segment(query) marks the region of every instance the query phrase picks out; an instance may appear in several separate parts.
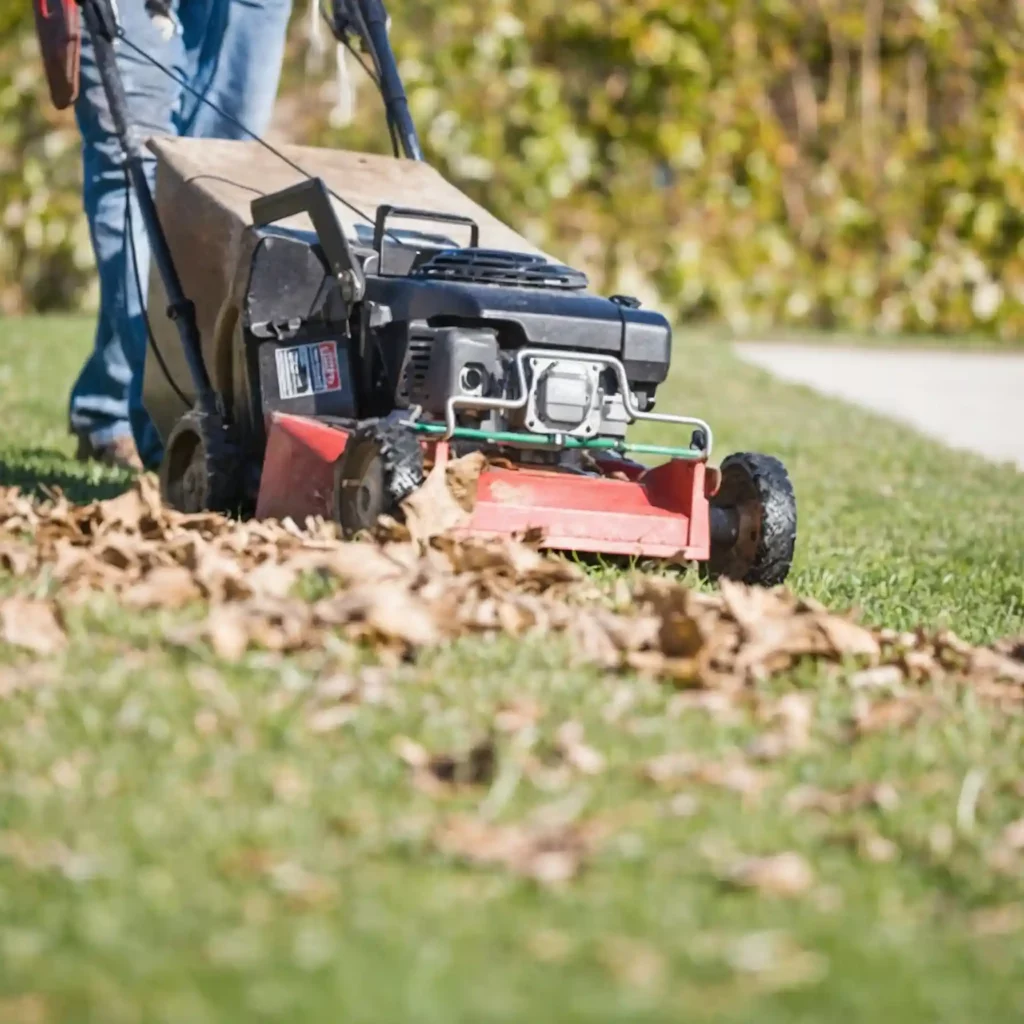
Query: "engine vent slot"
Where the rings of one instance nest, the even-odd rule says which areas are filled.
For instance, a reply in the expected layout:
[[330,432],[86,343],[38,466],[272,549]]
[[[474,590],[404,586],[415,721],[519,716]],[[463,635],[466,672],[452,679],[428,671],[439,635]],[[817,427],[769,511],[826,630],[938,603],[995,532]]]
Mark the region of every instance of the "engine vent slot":
[[527,287],[567,291],[585,290],[589,281],[584,273],[567,266],[551,262],[539,255],[484,249],[454,249],[438,253],[410,273],[412,278],[455,281],[496,286]]
[[409,340],[407,353],[398,394],[402,400],[409,401],[424,390],[429,369],[434,338],[432,333],[413,333]]

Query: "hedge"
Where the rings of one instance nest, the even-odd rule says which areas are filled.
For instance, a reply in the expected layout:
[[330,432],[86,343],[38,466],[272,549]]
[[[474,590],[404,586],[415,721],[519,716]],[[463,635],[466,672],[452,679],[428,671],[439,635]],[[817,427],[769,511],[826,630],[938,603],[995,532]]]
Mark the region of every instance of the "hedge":
[[[449,0],[390,0],[394,40],[429,159],[470,193],[560,257],[585,266],[599,288],[655,292],[662,307],[682,319],[719,318],[743,332],[783,324],[865,331],[985,332],[1010,341],[1024,335],[1024,7],[1010,0]],[[79,305],[90,300],[89,242],[80,224],[75,126],[46,105],[24,0],[0,0],[0,208],[0,302],[5,310]],[[383,150],[388,146],[376,101],[365,83],[358,88],[353,120],[337,107],[331,52],[318,68],[301,9],[296,12],[277,126],[299,142]],[[348,59],[348,77],[356,84],[362,72]]]

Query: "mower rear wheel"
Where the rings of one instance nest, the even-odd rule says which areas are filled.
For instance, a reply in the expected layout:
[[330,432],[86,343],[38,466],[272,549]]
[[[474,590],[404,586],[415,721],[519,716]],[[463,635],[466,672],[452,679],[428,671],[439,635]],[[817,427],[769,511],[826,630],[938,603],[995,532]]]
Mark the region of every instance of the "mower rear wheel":
[[726,537],[712,539],[711,557],[704,567],[704,574],[711,579],[724,578],[769,587],[783,583],[789,574],[794,556],[797,528],[797,508],[793,487],[784,465],[777,458],[757,453],[739,453],[727,457],[721,464],[721,484],[717,494],[711,499],[712,517],[723,511],[732,522]]
[[422,448],[414,433],[400,424],[378,421],[360,426],[351,435],[335,467],[334,508],[335,518],[346,538],[374,529],[382,515],[399,516],[401,502],[425,482]]
[[193,410],[183,416],[169,434],[160,471],[161,496],[166,505],[183,513],[215,512],[232,515],[239,510],[241,489],[238,476],[241,471],[241,459],[228,427],[222,417]]

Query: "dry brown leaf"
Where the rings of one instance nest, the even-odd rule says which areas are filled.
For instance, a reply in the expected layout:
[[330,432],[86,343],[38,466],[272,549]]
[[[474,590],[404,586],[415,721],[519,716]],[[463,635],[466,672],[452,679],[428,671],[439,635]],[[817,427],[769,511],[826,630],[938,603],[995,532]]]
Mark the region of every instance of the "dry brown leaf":
[[689,712],[699,711],[705,713],[716,722],[725,725],[735,724],[743,720],[737,691],[708,690],[706,691],[689,691],[676,694],[670,700],[667,711],[668,715],[674,718]]
[[334,880],[315,874],[292,862],[275,863],[267,873],[274,888],[283,894],[291,905],[298,909],[312,909],[329,905],[337,896],[337,884]]
[[393,544],[384,547],[360,541],[334,545],[329,551],[317,551],[314,557],[307,562],[307,569],[319,568],[328,573],[348,582],[370,584],[390,580],[400,580],[408,575],[405,545]]
[[161,608],[172,610],[181,608],[201,597],[201,593],[191,572],[183,566],[159,566],[151,571],[140,581],[126,588],[123,594],[124,603],[129,607],[139,610]]
[[571,721],[563,724],[556,732],[556,745],[559,753],[566,763],[580,773],[590,775],[598,774],[604,770],[606,762],[602,754],[584,742],[584,731],[582,723]]
[[756,799],[770,783],[772,777],[740,760],[702,765],[694,772],[694,778],[704,784],[726,789],[749,799]]
[[727,961],[734,970],[752,978],[760,990],[781,991],[801,988],[818,983],[828,974],[829,962],[821,953],[801,949],[786,933],[774,931],[749,933],[731,943],[726,956]]
[[956,838],[952,826],[947,823],[943,822],[931,827],[928,836],[928,846],[933,856],[940,860],[947,858],[953,850]]
[[328,676],[316,684],[315,697],[321,701],[344,701],[355,700],[362,696],[363,689],[358,679],[346,672],[341,672]]
[[17,693],[30,690],[36,687],[54,684],[60,677],[60,664],[51,660],[41,660],[27,665],[7,666],[0,668],[0,699],[5,699]]
[[[564,635],[571,656],[615,671],[632,670],[723,699],[721,714],[732,714],[735,697],[803,659],[866,658],[871,664],[851,677],[855,689],[900,691],[904,684],[945,677],[970,681],[979,696],[1004,708],[1024,704],[1024,642],[1009,639],[989,648],[974,648],[951,633],[873,631],[781,589],[750,588],[724,580],[718,593],[695,593],[671,579],[656,577],[618,578],[610,592],[568,561],[538,551],[541,538],[458,540],[449,530],[463,521],[484,461],[476,454],[435,467],[423,488],[410,498],[410,522],[372,543],[340,543],[337,526],[322,520],[240,523],[212,514],[183,516],[161,506],[156,478],[146,474],[120,498],[74,507],[59,492],[40,500],[0,487],[0,568],[27,580],[44,571],[61,585],[61,602],[84,601],[97,594],[115,597],[134,609],[178,608],[200,598],[209,603],[208,619],[199,631],[223,658],[238,659],[251,644],[276,652],[316,649],[340,633],[349,642],[374,644],[380,658],[394,659],[467,633],[484,632],[520,636]],[[9,598],[3,624],[4,637],[40,654],[58,651],[65,641],[55,610],[26,598]],[[770,760],[799,747],[805,737],[797,701],[771,721],[753,753]],[[920,711],[915,701],[860,705],[856,728],[862,731],[909,723]],[[341,584],[339,592],[312,605],[293,595],[295,582],[305,573],[318,573]]]
[[599,956],[605,966],[619,983],[633,988],[646,990],[659,988],[663,982],[666,969],[665,957],[655,946],[638,940],[616,937],[610,937],[601,940]]
[[916,681],[926,681],[940,678],[944,671],[941,663],[932,649],[926,647],[921,649],[909,650],[902,653],[899,662],[907,678]]
[[727,880],[738,887],[754,889],[764,895],[778,897],[792,897],[802,895],[810,889],[815,880],[813,869],[803,856],[793,851],[769,856],[749,858],[736,864],[727,873]]
[[855,836],[855,845],[860,856],[864,859],[874,863],[888,863],[897,859],[899,855],[899,849],[895,842],[870,829],[860,829]]
[[247,574],[237,558],[225,552],[209,547],[199,549],[197,561],[193,571],[196,582],[210,599],[217,602],[224,602],[243,599],[252,593],[246,579]]
[[800,748],[794,746],[784,733],[780,731],[770,731],[760,735],[746,747],[746,754],[754,760],[763,763],[769,763],[783,759],[795,750]]
[[216,655],[226,661],[233,662],[240,660],[247,651],[250,640],[250,632],[246,614],[243,610],[232,606],[214,606],[210,611],[205,624],[205,632]]
[[1001,839],[1003,845],[1013,850],[1018,851],[1024,850],[1024,819],[1020,819],[1007,826],[1004,830]]
[[405,518],[405,524],[413,540],[422,542],[449,532],[468,522],[468,514],[455,498],[449,488],[444,465],[438,464],[431,470],[422,486],[402,502],[401,508]]
[[600,614],[583,613],[573,617],[570,623],[567,634],[577,661],[599,665],[606,668],[614,668],[623,663],[622,650],[606,627]]
[[1017,653],[1015,657],[998,651],[979,649],[972,651],[969,657],[969,672],[973,675],[1009,682],[1024,687],[1024,661],[1019,657],[1020,649],[1004,645]]
[[340,704],[332,707],[320,708],[309,715],[307,722],[310,731],[319,734],[324,734],[338,730],[351,722],[358,714],[357,706],[350,704]]
[[835,815],[869,807],[888,813],[898,808],[900,801],[899,793],[890,783],[863,783],[843,791],[828,791],[812,786],[799,786],[787,793],[783,803],[787,811],[793,813],[816,811],[829,815]]
[[245,575],[245,581],[248,591],[256,598],[268,596],[278,598],[286,597],[296,585],[301,570],[294,564],[281,564],[267,561]]
[[480,741],[463,754],[432,754],[423,746],[407,737],[399,736],[392,741],[392,749],[396,755],[414,770],[414,780],[420,789],[433,793],[443,792],[446,787],[477,786],[490,784],[494,779],[497,763],[497,750],[490,737]]
[[16,577],[24,576],[37,567],[36,553],[26,544],[12,540],[0,542],[0,569]]
[[875,732],[905,728],[917,720],[922,710],[918,703],[909,699],[879,701],[872,703],[863,703],[855,709],[854,723],[857,734],[862,736]]
[[818,811],[828,815],[838,814],[845,809],[843,794],[827,791],[811,785],[802,785],[790,790],[784,798],[783,805],[788,813],[800,813],[806,811]]
[[[1024,636],[1013,638],[1005,638],[997,642],[993,647],[996,652],[1012,661],[1024,664]],[[967,645],[960,642],[961,653],[969,653],[973,650]]]
[[667,806],[667,811],[672,817],[686,818],[694,816],[700,810],[700,803],[695,795],[688,793],[680,793],[673,797],[669,802]]
[[391,749],[405,764],[414,769],[425,768],[430,760],[430,753],[425,747],[405,736],[395,736],[391,743]]
[[699,760],[694,754],[687,752],[681,752],[663,755],[650,760],[643,766],[643,773],[649,780],[662,785],[690,778],[699,766]]
[[814,705],[809,695],[800,693],[789,693],[776,701],[763,704],[758,715],[761,720],[774,728],[758,737],[748,749],[748,753],[756,759],[770,761],[804,750],[808,746],[813,716]]
[[673,610],[663,616],[659,633],[661,651],[669,658],[693,659],[703,647],[704,637],[698,623],[685,612]]
[[889,783],[884,782],[876,784],[868,784],[857,787],[850,791],[857,798],[862,798],[864,802],[886,813],[890,813],[896,810],[900,804],[900,796],[895,787]]
[[445,634],[441,624],[438,606],[424,600],[409,588],[408,583],[388,579],[372,585],[360,585],[318,605],[318,612],[326,623],[341,625],[348,623],[363,624],[370,639],[401,642],[412,647],[426,646],[438,643]]
[[53,1019],[49,1010],[47,1001],[42,995],[34,993],[25,993],[20,995],[8,997],[0,997],[0,1020],[7,1024],[46,1024]]
[[118,527],[126,531],[137,531],[147,513],[147,505],[141,488],[134,488],[119,496],[102,502],[98,506],[98,522],[107,528]]
[[823,630],[837,657],[861,657],[878,658],[881,652],[879,642],[869,630],[847,619],[826,613],[819,616],[817,620],[819,627]]
[[11,596],[0,601],[0,634],[6,643],[43,656],[55,654],[66,646],[67,639],[54,608],[49,602],[16,596]]
[[513,734],[534,728],[543,717],[544,711],[540,703],[528,698],[522,698],[501,705],[496,712],[493,723],[495,730],[499,732]]
[[889,664],[863,670],[853,674],[849,680],[850,686],[855,689],[892,689],[898,687],[904,680],[904,670],[899,665]]
[[1016,934],[1024,929],[1024,904],[1014,903],[1001,906],[981,909],[975,912],[971,918],[971,932],[978,937],[1004,937]]
[[692,782],[728,790],[749,799],[757,799],[772,780],[769,775],[739,759],[722,762],[703,762],[689,751],[660,756],[648,761],[643,767],[643,773],[648,779],[661,785],[669,785],[684,781]]
[[466,512],[472,512],[475,505],[479,478],[486,467],[488,460],[484,453],[477,451],[455,459],[449,459],[445,466],[446,483],[456,503]]
[[473,864],[503,867],[513,873],[547,886],[560,886],[571,880],[579,872],[597,837],[597,831],[575,824],[546,826],[537,824],[513,825],[497,825],[470,817],[456,817],[448,821],[435,835],[434,841],[440,851]]

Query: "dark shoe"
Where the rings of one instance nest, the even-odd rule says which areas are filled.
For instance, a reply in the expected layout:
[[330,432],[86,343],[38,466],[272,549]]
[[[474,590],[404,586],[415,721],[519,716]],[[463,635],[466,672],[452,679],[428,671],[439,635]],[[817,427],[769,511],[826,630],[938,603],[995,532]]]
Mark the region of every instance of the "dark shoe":
[[127,435],[122,435],[104,444],[94,445],[87,434],[78,434],[77,461],[96,461],[108,466],[141,473],[143,467],[133,439]]

